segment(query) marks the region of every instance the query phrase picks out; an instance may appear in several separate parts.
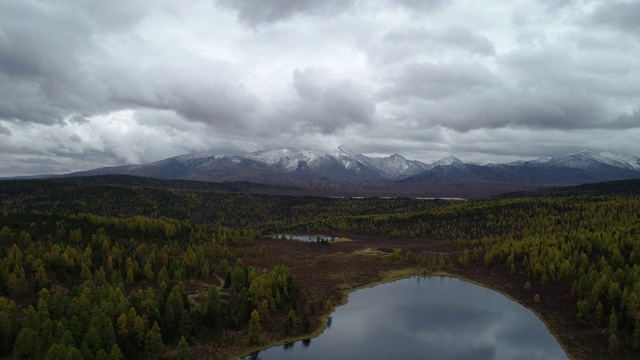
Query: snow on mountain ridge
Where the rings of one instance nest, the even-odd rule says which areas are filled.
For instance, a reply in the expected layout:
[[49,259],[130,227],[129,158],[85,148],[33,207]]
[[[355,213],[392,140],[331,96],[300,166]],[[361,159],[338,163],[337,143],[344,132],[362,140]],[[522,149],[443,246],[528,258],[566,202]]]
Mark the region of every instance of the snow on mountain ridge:
[[287,171],[292,172],[301,168],[301,166],[313,167],[318,166],[324,161],[329,161],[334,160],[344,169],[359,173],[363,171],[362,166],[373,168],[384,177],[391,179],[414,175],[429,168],[426,164],[415,160],[408,160],[397,153],[387,157],[375,158],[355,153],[342,146],[340,146],[334,150],[329,152],[322,152],[302,150],[295,148],[288,148],[273,150],[260,151],[246,154],[245,157],[255,161]]
[[579,153],[588,156],[600,162],[613,166],[632,169],[640,171],[640,159],[634,157],[626,154],[619,154],[607,152],[599,152],[599,153],[587,150],[584,150]]
[[[230,168],[247,161],[253,161],[275,169],[291,173],[298,172],[311,172],[317,174],[326,174],[331,177],[337,171],[347,171],[342,176],[351,176],[346,174],[350,173],[359,178],[375,179],[374,173],[383,178],[393,180],[413,176],[438,167],[451,167],[462,168],[468,164],[453,156],[437,160],[429,164],[414,160],[409,160],[396,153],[386,157],[371,157],[361,154],[357,154],[339,145],[335,150],[328,152],[302,150],[290,147],[286,148],[252,152],[242,155],[226,155],[207,153],[182,155],[152,163],[139,166],[149,169],[167,164],[174,161],[186,168],[196,168],[201,170]],[[506,165],[511,167],[528,166],[541,166],[559,168],[563,167],[582,170],[596,170],[605,165],[628,170],[640,171],[640,159],[629,155],[583,150],[578,152],[554,157],[543,157],[533,160],[524,160],[516,161],[505,164],[484,164],[493,168]],[[251,162],[244,164],[250,166]]]
[[310,151],[293,148],[259,151],[242,155],[227,155],[206,153],[181,155],[145,164],[96,169],[82,172],[83,175],[125,174],[163,178],[190,179],[236,180],[286,182],[302,179],[324,182],[331,181],[343,182],[382,183],[390,181],[411,182],[417,183],[475,181],[524,183],[529,184],[539,183],[544,185],[577,184],[591,182],[640,178],[640,158],[624,154],[583,150],[575,153],[499,164],[475,164],[450,156],[428,164],[415,160],[409,160],[397,154],[384,157],[370,157],[352,152],[341,146],[330,152]]
[[376,169],[386,177],[391,178],[400,178],[415,175],[429,168],[428,165],[422,162],[415,160],[409,160],[398,154],[394,153],[395,154],[385,157],[370,157],[360,154],[357,155],[357,159],[361,162]]
[[460,167],[464,165],[465,165],[465,163],[459,159],[453,156],[448,156],[448,157],[435,161],[429,165],[432,168],[436,166],[451,166]]
[[300,168],[301,164],[311,162],[323,156],[323,153],[298,149],[296,148],[285,148],[283,149],[259,151],[250,153],[245,155],[246,158],[279,168],[283,170],[292,172]]
[[332,156],[337,157],[341,157],[341,156],[355,159],[358,155],[351,151],[346,149],[342,146],[338,146],[338,148],[334,150],[329,154]]
[[633,170],[640,171],[640,159],[626,154],[620,154],[605,152],[596,152],[584,149],[578,152],[554,157],[549,159],[548,164],[555,166],[567,167],[577,169],[587,169],[603,165],[607,165],[615,167]]

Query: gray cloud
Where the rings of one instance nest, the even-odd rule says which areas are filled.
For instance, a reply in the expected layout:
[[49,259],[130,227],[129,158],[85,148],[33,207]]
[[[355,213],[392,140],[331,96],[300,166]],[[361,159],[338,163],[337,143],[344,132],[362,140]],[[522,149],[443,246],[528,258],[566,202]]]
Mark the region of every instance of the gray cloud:
[[640,36],[640,23],[638,20],[640,17],[640,3],[636,1],[607,1],[596,6],[589,20],[590,24],[600,25],[621,31],[637,37]]
[[245,129],[250,125],[248,116],[258,108],[259,100],[234,78],[218,73],[219,70],[208,71],[195,65],[191,67],[183,67],[169,66],[151,69],[133,74],[129,77],[124,79],[116,79],[111,85],[113,101],[132,106],[174,111],[186,119],[216,126],[225,129]]
[[405,66],[397,76],[392,79],[390,87],[383,91],[384,95],[401,102],[415,98],[435,100],[457,96],[470,92],[480,91],[498,85],[499,81],[489,70],[478,64],[451,64],[413,63]]
[[324,69],[308,68],[301,71],[296,69],[293,73],[293,85],[297,96],[289,99],[280,104],[278,113],[281,129],[287,131],[286,127],[294,127],[294,133],[301,134],[319,132],[326,135],[338,132],[351,125],[358,124],[370,124],[373,120],[376,110],[376,105],[372,97],[364,87],[349,80],[332,80]]
[[103,100],[107,95],[104,88],[86,66],[82,56],[94,48],[95,35],[98,29],[105,33],[125,30],[137,23],[143,14],[143,4],[132,2],[109,4],[97,1],[79,3],[73,2],[48,3],[20,1],[7,1],[0,5],[3,20],[0,24],[0,96],[0,118],[43,123],[51,123],[58,122],[64,117],[75,112],[91,112],[104,110]]
[[304,100],[308,102],[315,102],[319,100],[323,92],[327,77],[329,72],[325,69],[313,68],[308,68],[302,71],[296,69],[293,73],[293,84],[299,96]]
[[70,141],[77,143],[82,143],[82,138],[76,134],[74,133],[73,133],[68,137]]
[[252,27],[284,21],[291,18],[302,16],[311,16],[330,17],[350,10],[363,9],[376,5],[386,7],[401,7],[413,11],[432,11],[440,8],[449,3],[451,0],[383,0],[373,1],[351,0],[325,0],[321,1],[311,0],[265,0],[257,2],[249,0],[215,0],[220,7],[232,10],[236,12],[238,20]]
[[436,10],[443,7],[451,2],[450,0],[388,0],[392,4],[400,5],[412,10],[431,11]]
[[236,11],[239,20],[252,26],[280,21],[296,16],[308,15],[321,16],[329,16],[337,14],[347,10],[352,6],[353,1],[345,0],[327,0],[323,1],[307,0],[270,0],[257,2],[249,0],[216,0],[221,7],[232,9]]
[[395,153],[427,161],[450,155],[478,161],[495,161],[572,151],[593,143],[592,148],[640,155],[635,137],[640,136],[640,50],[637,1],[526,1],[515,3],[394,0],[299,1],[277,0],[259,1],[198,0],[178,5],[169,0],[153,2],[56,1],[50,2],[8,0],[0,2],[0,167],[0,175],[64,172],[106,166],[152,161],[189,152],[215,151],[236,152],[286,146],[327,150],[342,144],[357,152],[381,155]]
[[[2,23],[0,42],[0,118],[48,124],[59,123],[68,116],[78,120],[91,114],[100,114],[130,106],[172,110],[189,120],[202,122],[226,128],[247,128],[246,115],[257,109],[258,100],[230,74],[221,74],[227,69],[199,66],[194,63],[184,66],[169,64],[151,67],[132,58],[117,59],[118,54],[102,54],[107,50],[95,41],[102,38],[108,43],[109,36],[119,39],[145,16],[143,2],[119,3],[108,6],[99,1],[79,3],[43,4],[39,6],[26,2],[4,3],[5,16],[15,16],[15,20]],[[107,67],[96,64],[95,56],[103,56],[98,62],[107,61],[112,62]]]
[[3,126],[1,123],[0,126],[0,134],[4,135],[8,135],[8,136],[12,135],[13,132],[12,131],[9,127]]
[[422,25],[418,26],[405,25],[387,32],[381,41],[371,45],[367,50],[368,56],[376,63],[384,65],[408,60],[420,55],[456,51],[460,51],[464,53],[491,56],[495,54],[495,48],[492,42],[485,36],[473,32],[467,29],[459,27],[444,29],[429,29]]

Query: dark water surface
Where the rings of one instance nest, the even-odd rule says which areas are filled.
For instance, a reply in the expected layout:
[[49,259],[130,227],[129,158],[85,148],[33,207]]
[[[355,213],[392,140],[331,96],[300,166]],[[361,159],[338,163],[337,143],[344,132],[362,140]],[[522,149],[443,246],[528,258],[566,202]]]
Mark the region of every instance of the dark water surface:
[[414,277],[360,290],[350,294],[348,304],[336,308],[329,319],[329,326],[319,337],[285,346],[273,347],[242,359],[431,359],[482,360],[569,359],[540,319],[530,310],[495,291],[454,278],[442,277]]
[[279,234],[281,235],[276,235],[272,238],[276,239],[293,240],[308,242],[325,241],[329,241],[333,238],[330,236],[316,234],[310,235],[301,235],[283,234]]

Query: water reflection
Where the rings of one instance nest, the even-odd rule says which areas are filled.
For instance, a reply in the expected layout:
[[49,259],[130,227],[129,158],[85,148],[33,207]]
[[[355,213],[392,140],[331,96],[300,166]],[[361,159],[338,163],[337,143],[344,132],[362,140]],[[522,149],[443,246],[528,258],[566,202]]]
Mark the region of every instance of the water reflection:
[[416,277],[357,291],[351,294],[348,303],[337,308],[331,317],[331,326],[319,337],[301,346],[286,345],[265,350],[246,359],[354,359],[358,358],[377,359],[408,358],[435,359],[488,359],[497,360],[516,359],[521,360],[568,359],[564,352],[542,322],[529,310],[501,294],[485,288],[453,278],[437,277],[420,278]]

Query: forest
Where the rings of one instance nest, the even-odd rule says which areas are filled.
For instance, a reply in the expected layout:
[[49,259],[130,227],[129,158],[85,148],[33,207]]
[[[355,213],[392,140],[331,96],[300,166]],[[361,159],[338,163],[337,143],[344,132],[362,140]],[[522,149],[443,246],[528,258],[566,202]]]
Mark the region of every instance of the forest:
[[[373,280],[381,269],[415,268],[463,274],[504,269],[505,279],[524,289],[534,289],[539,305],[553,312],[550,294],[571,305],[570,323],[604,340],[600,343],[563,346],[605,346],[599,354],[618,359],[640,354],[640,196],[620,193],[619,182],[607,193],[607,185],[599,185],[597,195],[572,190],[564,194],[544,192],[473,201],[424,200],[405,198],[330,198],[243,193],[241,189],[185,182],[175,183],[126,177],[98,177],[84,179],[18,180],[0,182],[0,357],[60,359],[187,358],[237,356],[274,338],[300,337],[313,331],[338,300],[335,293],[311,287],[303,266],[271,249],[300,249],[321,260],[327,253],[348,257],[364,246],[382,249],[377,258],[366,259],[377,273],[369,275]],[[271,239],[274,234],[286,233],[322,233],[359,239],[351,244],[301,245]],[[429,256],[431,249],[446,249],[447,256]],[[229,353],[223,349],[229,344],[240,344]],[[209,353],[197,346],[207,344]]]

